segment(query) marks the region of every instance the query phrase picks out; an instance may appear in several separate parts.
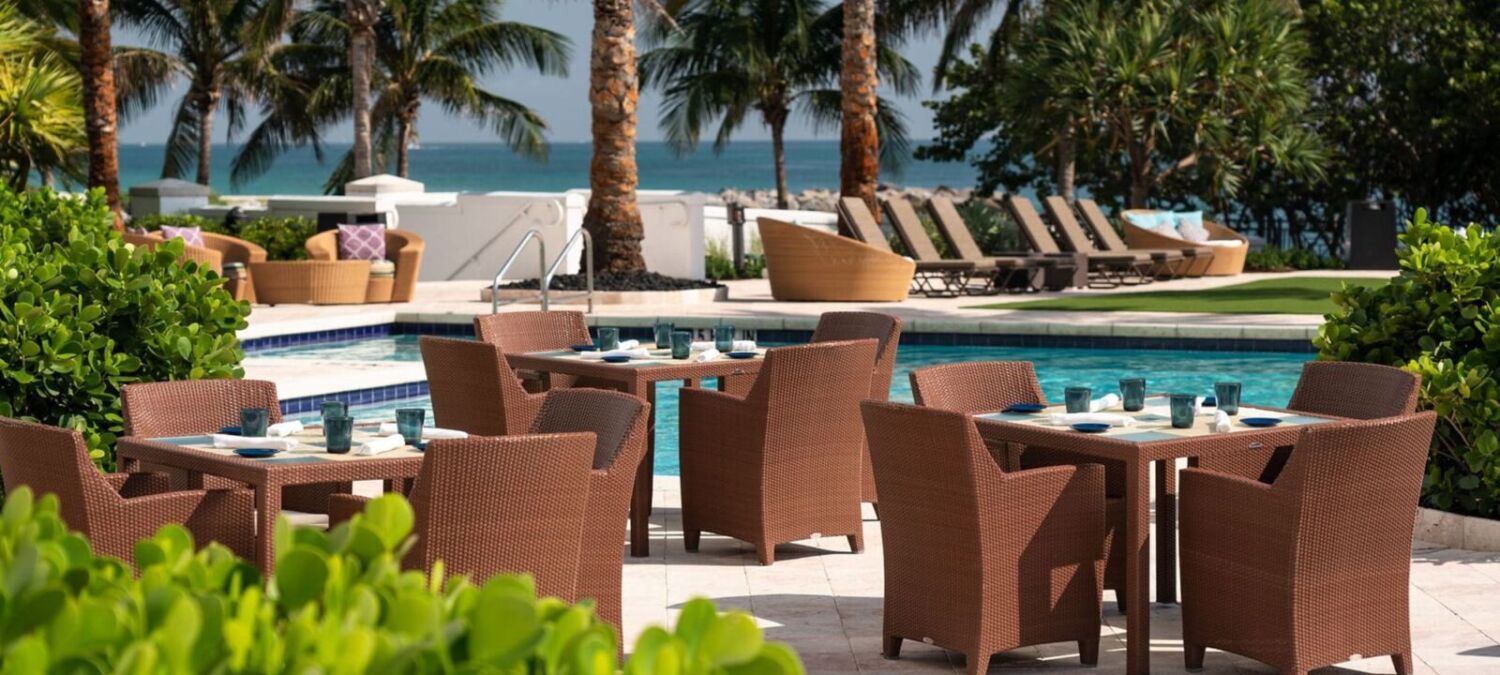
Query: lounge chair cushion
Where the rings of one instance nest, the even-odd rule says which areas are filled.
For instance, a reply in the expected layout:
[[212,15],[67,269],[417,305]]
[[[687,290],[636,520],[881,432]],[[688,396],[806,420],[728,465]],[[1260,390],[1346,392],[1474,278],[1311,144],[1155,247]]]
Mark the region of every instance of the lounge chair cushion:
[[396,266],[394,262],[382,259],[377,261],[371,261],[370,272],[371,277],[393,277],[396,273]]
[[186,246],[204,247],[205,245],[200,228],[196,226],[186,227],[164,225],[160,228],[163,239],[170,240],[176,238],[181,238]]
[[1245,242],[1238,240],[1207,240],[1202,243],[1208,246],[1227,248],[1234,248],[1239,247],[1245,244]]
[[1155,230],[1158,226],[1160,212],[1128,212],[1123,215],[1129,223],[1138,227]]
[[364,260],[377,261],[386,259],[385,225],[380,224],[339,224],[338,229],[338,256],[340,260]]
[[1206,242],[1210,235],[1203,225],[1203,216],[1202,211],[1192,211],[1190,212],[1177,212],[1172,214],[1175,218],[1177,230],[1181,239],[1197,243]]

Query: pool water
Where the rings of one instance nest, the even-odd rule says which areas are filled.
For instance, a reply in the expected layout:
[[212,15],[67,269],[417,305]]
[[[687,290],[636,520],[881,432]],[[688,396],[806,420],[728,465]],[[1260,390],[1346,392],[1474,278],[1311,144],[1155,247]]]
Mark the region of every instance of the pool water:
[[[905,402],[912,401],[908,371],[937,364],[984,360],[1028,360],[1034,363],[1047,399],[1060,403],[1065,386],[1091,386],[1096,396],[1118,391],[1118,380],[1124,377],[1145,377],[1151,392],[1182,392],[1211,395],[1214,381],[1235,380],[1242,381],[1244,402],[1283,407],[1289,400],[1304,363],[1312,358],[1311,354],[1287,353],[1013,347],[900,346],[890,399]],[[416,336],[397,337],[262,351],[255,356],[344,360],[420,360]],[[678,475],[678,383],[659,383],[657,390],[657,449],[655,470],[658,475]],[[350,408],[357,418],[394,418],[394,410],[401,407],[430,407],[430,398],[423,397]],[[305,421],[317,420],[317,412],[299,417]],[[704,386],[714,386],[711,379]]]

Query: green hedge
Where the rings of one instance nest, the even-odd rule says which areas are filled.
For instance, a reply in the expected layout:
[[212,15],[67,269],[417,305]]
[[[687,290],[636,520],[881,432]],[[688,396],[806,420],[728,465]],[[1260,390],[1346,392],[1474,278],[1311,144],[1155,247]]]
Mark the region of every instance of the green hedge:
[[42,189],[18,193],[0,188],[0,366],[0,415],[25,418],[76,430],[84,435],[97,462],[107,469],[113,464],[108,452],[122,427],[118,389],[129,382],[240,377],[243,354],[235,332],[247,325],[248,305],[237,302],[222,288],[223,279],[196,264],[178,265],[182,244],[173,241],[151,253],[127,245],[112,227],[113,217],[100,192],[77,198]]
[[1463,232],[1429,221],[1425,210],[1419,210],[1400,238],[1400,273],[1390,284],[1378,287],[1347,287],[1333,296],[1339,309],[1327,318],[1315,341],[1322,359],[1378,363],[1398,366],[1423,376],[1419,407],[1436,411],[1440,418],[1433,442],[1423,488],[1423,503],[1440,509],[1495,518],[1500,516],[1500,360],[1500,236],[1473,225]]
[[1281,272],[1299,270],[1315,270],[1342,269],[1347,266],[1341,259],[1316,253],[1305,249],[1289,249],[1272,246],[1267,246],[1261,250],[1247,252],[1244,271],[1259,272]]
[[223,222],[188,214],[140,216],[131,221],[131,226],[157,232],[163,225],[182,227],[198,227],[203,231],[237,237],[266,249],[268,260],[302,260],[308,258],[304,243],[316,233],[316,223],[310,219],[299,217],[260,217],[231,226]]
[[[529,578],[500,576],[478,584],[434,570],[433,577],[399,568],[400,557],[410,542],[414,514],[401,496],[387,495],[372,501],[364,513],[330,531],[289,527],[283,519],[277,531],[279,561],[273,578],[262,580],[256,568],[215,544],[195,553],[192,538],[183,527],[171,525],[137,544],[138,578],[120,561],[92,556],[83,536],[68,532],[58,515],[57,499],[49,495],[36,502],[24,487],[6,500],[0,519],[0,660],[6,673],[484,673],[608,675],[619,672],[614,630],[596,619],[589,604],[571,606],[554,598],[538,599]],[[699,674],[792,675],[805,672],[794,652],[784,645],[766,642],[751,616],[738,613],[719,615],[708,600],[694,600],[685,605],[674,632],[654,627],[643,632],[623,673]]]

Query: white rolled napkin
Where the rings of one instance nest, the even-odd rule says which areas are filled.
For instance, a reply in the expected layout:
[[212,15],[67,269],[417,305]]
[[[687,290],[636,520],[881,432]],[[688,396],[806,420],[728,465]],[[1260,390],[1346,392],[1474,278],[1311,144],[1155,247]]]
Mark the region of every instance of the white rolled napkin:
[[583,360],[601,360],[607,356],[629,356],[633,358],[649,358],[650,354],[649,350],[643,349],[616,349],[618,350],[604,351],[582,352],[580,355]]
[[[734,340],[730,351],[756,351],[758,348],[755,340]],[[692,343],[691,350],[696,352],[705,351],[712,349],[716,349],[716,342],[712,341],[700,341]]]
[[633,339],[629,340],[620,341],[617,346],[617,350],[634,350],[640,346],[640,342]]
[[710,348],[698,354],[695,359],[696,362],[704,362],[711,361],[719,357],[721,354],[717,349],[710,347]]
[[405,445],[404,439],[399,435],[391,435],[368,441],[354,449],[353,454],[361,456],[372,456],[399,449]]
[[293,420],[269,425],[267,429],[267,435],[273,437],[283,437],[292,436],[302,432],[304,428],[303,424],[297,420]]
[[1232,429],[1232,424],[1230,416],[1225,412],[1220,410],[1215,413],[1211,428],[1215,433],[1229,433]]
[[212,438],[214,447],[219,448],[268,448],[283,451],[292,450],[298,446],[298,442],[295,438],[275,437],[251,437],[223,434],[214,434]]
[[1054,426],[1068,426],[1073,424],[1086,423],[1108,424],[1113,427],[1125,427],[1132,426],[1135,421],[1132,417],[1118,414],[1096,413],[1061,413],[1049,415],[1049,423]]
[[1121,405],[1121,399],[1119,395],[1111,393],[1099,399],[1091,401],[1089,407],[1090,412],[1095,413],[1111,409],[1117,406]]
[[[427,440],[454,439],[462,439],[468,437],[468,433],[458,430],[447,429],[434,427],[424,427],[422,433],[422,439]],[[399,434],[399,428],[397,423],[391,422],[384,422],[380,425],[378,433],[385,435]]]

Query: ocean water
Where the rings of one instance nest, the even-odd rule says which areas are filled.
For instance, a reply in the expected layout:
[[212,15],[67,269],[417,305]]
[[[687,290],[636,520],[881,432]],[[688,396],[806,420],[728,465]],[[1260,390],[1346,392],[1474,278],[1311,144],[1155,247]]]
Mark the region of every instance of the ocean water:
[[[425,183],[427,191],[534,191],[553,192],[587,187],[591,144],[587,143],[553,143],[547,160],[531,160],[517,156],[500,144],[490,143],[428,144],[411,152],[411,178]],[[707,146],[680,158],[664,142],[639,142],[637,155],[641,188],[717,192],[724,188],[774,189],[772,153],[769,141],[735,141],[718,156]],[[214,148],[212,186],[217,194],[317,194],[348,145],[329,145],[321,163],[310,148],[294,149],[278,158],[272,169],[260,178],[239,186],[230,184],[230,165],[235,148],[221,145]],[[788,185],[793,192],[811,188],[837,188],[839,160],[838,140],[808,140],[787,142]],[[966,163],[936,163],[911,159],[897,172],[882,172],[882,182],[912,187],[972,187],[976,181],[976,171]],[[158,179],[165,150],[161,145],[121,145],[119,151],[121,188]]]
[[[1033,362],[1045,395],[1054,402],[1063,401],[1063,390],[1069,386],[1090,386],[1098,397],[1118,390],[1118,381],[1125,377],[1145,377],[1150,392],[1211,395],[1215,381],[1237,380],[1243,383],[1243,400],[1248,404],[1282,407],[1288,403],[1304,363],[1314,355],[1301,353],[1219,352],[1210,351],[994,347],[954,347],[907,345],[900,347],[890,396],[893,401],[912,402],[908,373],[913,369],[939,364],[983,360],[1025,360]],[[365,361],[420,361],[416,335],[374,339],[255,352],[256,357]],[[656,394],[656,475],[678,475],[678,382],[658,383]],[[357,419],[393,419],[396,407],[431,407],[430,397],[423,397],[350,408]],[[317,421],[317,412],[298,417],[306,421]],[[711,380],[703,386],[716,386]]]

